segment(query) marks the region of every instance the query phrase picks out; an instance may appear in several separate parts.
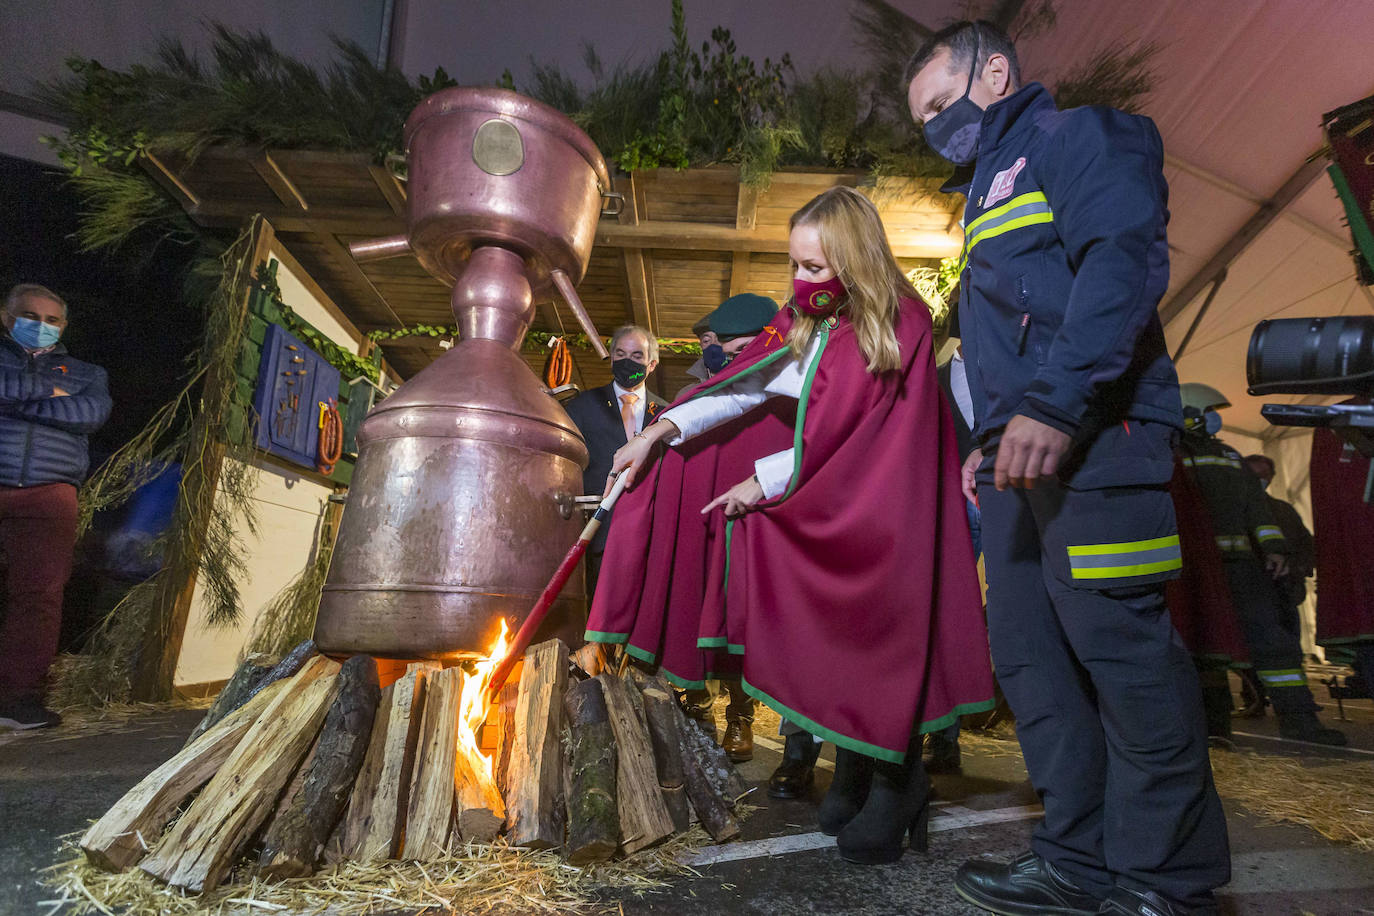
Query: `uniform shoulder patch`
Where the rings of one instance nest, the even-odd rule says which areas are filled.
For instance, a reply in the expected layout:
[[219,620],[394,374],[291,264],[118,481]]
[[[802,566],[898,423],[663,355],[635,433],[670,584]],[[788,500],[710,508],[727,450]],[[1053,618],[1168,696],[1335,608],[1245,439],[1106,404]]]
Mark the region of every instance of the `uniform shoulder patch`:
[[1012,166],[995,174],[984,200],[983,208],[990,208],[1000,201],[1011,197],[1016,179],[1020,173],[1027,165],[1026,157],[1019,157]]

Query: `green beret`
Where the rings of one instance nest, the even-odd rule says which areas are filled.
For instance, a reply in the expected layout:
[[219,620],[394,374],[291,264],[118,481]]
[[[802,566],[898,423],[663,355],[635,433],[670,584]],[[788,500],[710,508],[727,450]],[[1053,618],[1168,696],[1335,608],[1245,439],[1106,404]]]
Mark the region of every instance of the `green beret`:
[[744,293],[730,297],[706,317],[710,328],[719,338],[724,339],[755,335],[761,332],[775,316],[779,309],[777,302],[771,298],[755,294]]

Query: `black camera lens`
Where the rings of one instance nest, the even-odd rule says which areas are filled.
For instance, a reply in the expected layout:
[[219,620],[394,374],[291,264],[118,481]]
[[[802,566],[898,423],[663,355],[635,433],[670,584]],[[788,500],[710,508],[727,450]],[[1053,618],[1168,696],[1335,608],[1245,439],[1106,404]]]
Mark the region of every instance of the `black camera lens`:
[[1247,358],[1247,380],[1251,395],[1284,394],[1324,394],[1362,396],[1374,395],[1374,316],[1347,316],[1264,320],[1257,325],[1251,337]]

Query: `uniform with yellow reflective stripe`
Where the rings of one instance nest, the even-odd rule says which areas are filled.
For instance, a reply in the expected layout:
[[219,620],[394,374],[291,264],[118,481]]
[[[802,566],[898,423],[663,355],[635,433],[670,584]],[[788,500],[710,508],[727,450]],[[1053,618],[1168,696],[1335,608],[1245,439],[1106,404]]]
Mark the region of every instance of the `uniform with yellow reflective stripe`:
[[1291,549],[1274,517],[1260,481],[1236,451],[1198,425],[1189,427],[1178,448],[1185,473],[1192,476],[1206,503],[1240,630],[1255,670],[1281,720],[1285,717],[1310,718],[1317,709],[1304,675],[1299,635],[1285,624],[1287,595],[1265,566],[1266,554],[1287,555]]
[[[988,585],[987,612],[996,674],[1017,718],[1018,734],[1031,779],[1045,801],[1045,818],[1034,830],[1031,848],[1085,889],[1105,897],[1117,884],[1150,890],[1201,907],[1229,874],[1224,815],[1210,781],[1198,677],[1165,609],[1164,585],[1183,565],[1168,483],[1173,473],[1173,443],[1183,422],[1176,377],[1155,311],[1167,283],[1166,198],[1159,137],[1150,120],[1098,107],[1059,112],[1043,87],[1032,83],[985,109],[974,167],[949,185],[968,194],[959,322],[984,461],[977,474]],[[991,475],[1001,430],[1015,414],[1048,424],[1074,437],[1055,477],[1028,489],[995,489]]]
[[1068,432],[1135,419],[1181,425],[1176,375],[1155,308],[1168,284],[1167,189],[1162,173],[1162,144],[1151,119],[1101,107],[1059,111],[1043,85],[1031,83],[989,108],[984,116],[976,164],[957,171],[944,189],[966,194],[958,323],[968,365],[979,439],[993,438],[1014,414],[1026,414]]

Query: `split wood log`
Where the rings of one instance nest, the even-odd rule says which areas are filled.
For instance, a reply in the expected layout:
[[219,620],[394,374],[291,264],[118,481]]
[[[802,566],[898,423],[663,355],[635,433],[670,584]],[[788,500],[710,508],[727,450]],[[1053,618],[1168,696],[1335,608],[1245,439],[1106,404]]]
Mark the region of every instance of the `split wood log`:
[[138,862],[149,851],[148,843],[155,842],[185,799],[214,775],[255,722],[259,715],[286,685],[279,681],[230,714],[198,739],[152,772],[127,793],[83,835],[80,844],[88,860],[95,866],[112,871],[120,871]]
[[732,807],[737,800],[750,792],[750,788],[724,750],[711,735],[707,734],[700,724],[684,715],[679,724],[690,741],[700,765],[715,790],[727,800]]
[[198,893],[218,887],[233,865],[236,857],[270,813],[276,799],[318,733],[334,693],[338,663],[319,656],[308,663],[267,706],[214,777],[141,866],[145,872],[170,884]]
[[[455,786],[454,825],[457,831],[455,843],[460,839],[466,843],[489,843],[495,840],[505,822],[505,808],[502,797],[496,786],[493,762],[483,757],[477,743],[479,735],[475,732],[459,743],[454,772]],[[485,678],[465,672],[462,676],[462,693],[485,698]],[[478,724],[477,733],[483,727]]]
[[[219,718],[246,702],[269,685],[276,682],[296,675],[317,653],[317,647],[313,640],[307,639],[295,647],[265,673],[256,679],[252,685],[239,696],[231,697],[218,712]],[[219,702],[218,698],[207,715],[197,727],[188,741],[192,740],[207,727],[219,719],[211,719],[210,714],[215,712]]]
[[680,748],[681,738],[679,722],[683,717],[680,707],[666,683],[649,677],[637,669],[631,667],[630,672],[641,691],[661,794],[677,832],[682,832],[690,828],[691,812],[684,786],[683,767]]
[[654,754],[646,720],[642,709],[636,708],[639,691],[627,677],[618,677],[610,672],[604,672],[595,679],[601,683],[615,738],[617,754],[616,796],[620,827],[620,843],[626,854],[632,854],[656,843],[674,833],[674,823],[664,802],[655,766]]
[[343,857],[352,861],[373,862],[399,855],[409,805],[410,785],[421,727],[427,677],[441,668],[437,662],[417,662],[408,666],[406,675],[385,689],[373,731],[372,739],[346,815],[340,844]]
[[442,857],[447,853],[455,796],[455,765],[462,672],[458,667],[434,671],[427,677],[422,722],[413,766],[401,857],[408,860],[427,861]]
[[595,677],[607,668],[605,648],[603,644],[594,642],[586,644],[571,654],[571,660],[590,677]]
[[460,750],[456,758],[454,775],[456,793],[454,823],[459,837],[464,843],[490,843],[496,839],[505,821],[505,807],[493,778],[489,776],[481,763]]
[[509,779],[509,767],[516,734],[516,714],[519,692],[519,681],[506,683],[502,688],[497,699],[497,720],[499,724],[498,747],[496,766],[496,781],[503,798],[509,797],[510,788]]
[[205,715],[189,736],[184,746],[189,747],[197,738],[223,719],[228,714],[243,705],[257,686],[273,668],[266,655],[254,654],[245,659],[238,667],[207,710]]
[[561,740],[562,700],[567,685],[568,651],[562,640],[554,639],[532,646],[525,654],[519,688],[516,715],[516,735],[509,766],[510,789],[506,799],[510,841],[512,845],[534,848],[553,848],[563,843],[564,815],[561,786],[563,755]]
[[264,873],[275,878],[306,877],[316,870],[325,842],[338,822],[360,768],[369,740],[380,697],[377,666],[371,656],[355,655],[345,662],[339,674],[335,698],[326,716],[313,758],[309,763],[303,786],[285,814],[270,825],[264,840],[259,866]]
[[581,865],[608,860],[616,850],[621,830],[617,809],[617,749],[615,735],[601,677],[572,684],[563,701],[570,729],[571,785],[567,795],[568,823],[566,858],[570,864]]
[[680,752],[684,775],[684,789],[700,822],[717,843],[724,842],[738,836],[741,827],[731,812],[731,805],[707,776],[693,741],[689,735],[690,726],[681,729]]

